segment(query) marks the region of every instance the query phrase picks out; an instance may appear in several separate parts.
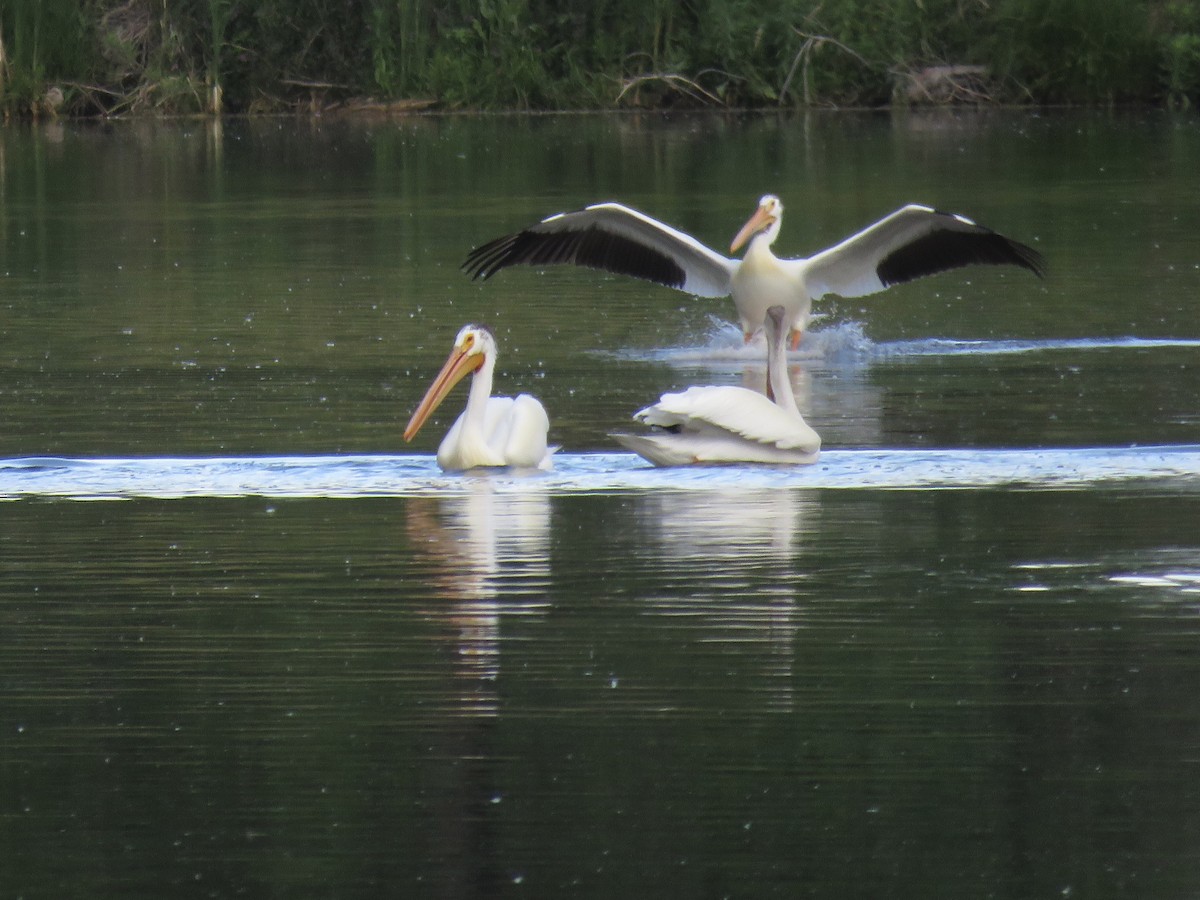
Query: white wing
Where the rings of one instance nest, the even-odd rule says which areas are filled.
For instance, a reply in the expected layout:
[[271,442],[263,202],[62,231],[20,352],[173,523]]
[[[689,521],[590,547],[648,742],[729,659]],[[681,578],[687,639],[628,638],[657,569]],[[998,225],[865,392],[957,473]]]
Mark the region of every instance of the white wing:
[[844,241],[807,259],[787,262],[799,269],[809,295],[815,299],[831,292],[846,297],[856,297],[881,291],[890,286],[951,269],[974,264],[1009,264],[1021,266],[1042,277],[1045,271],[1044,259],[1036,250],[977,224],[967,218],[918,205],[907,205]]
[[744,388],[732,386],[703,386],[690,388],[680,393],[663,394],[659,402],[636,413],[634,418],[648,425],[709,434],[715,430],[731,433],[752,443],[772,446],[780,449],[816,452],[820,447],[820,437],[798,413],[790,414],[762,395]]
[[462,267],[474,278],[488,278],[505,267],[521,264],[540,266],[563,264],[583,266],[651,281],[700,296],[719,297],[730,293],[732,277],[741,261],[725,257],[690,236],[629,207],[613,202],[592,205],[582,210],[554,215],[525,230],[493,240],[471,251]]
[[485,425],[490,435],[489,444],[499,449],[507,465],[531,468],[536,467],[549,468],[551,451],[547,445],[549,422],[547,414],[540,401],[528,394],[522,394],[515,398],[492,398],[487,411],[490,417],[492,405],[496,400],[503,400],[509,403],[507,412],[494,428]]
[[438,460],[441,467],[457,470],[479,465],[510,466],[525,468],[550,468],[550,457],[556,449],[547,446],[548,417],[541,403],[531,395],[521,394],[517,398],[489,396],[484,412],[483,436],[486,449],[468,450],[460,446],[462,428],[465,412],[458,417],[448,431],[438,451]]

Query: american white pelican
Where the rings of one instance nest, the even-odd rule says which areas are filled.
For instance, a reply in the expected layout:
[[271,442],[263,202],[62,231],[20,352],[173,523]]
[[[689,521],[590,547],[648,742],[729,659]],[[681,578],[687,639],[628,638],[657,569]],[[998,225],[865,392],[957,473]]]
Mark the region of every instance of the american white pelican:
[[548,417],[541,403],[527,393],[512,397],[491,397],[497,348],[494,338],[488,329],[479,325],[466,325],[458,333],[451,353],[410,419],[403,436],[406,442],[411,440],[453,387],[469,373],[474,373],[465,409],[452,426],[438,448],[437,461],[442,470],[457,471],[483,466],[496,467],[549,468],[554,448],[547,447]]
[[767,194],[731,243],[731,254],[750,241],[742,261],[725,257],[690,236],[633,209],[614,202],[599,203],[577,211],[553,215],[528,228],[481,245],[471,252],[462,266],[473,277],[486,279],[502,269],[517,264],[536,265],[573,264],[636,277],[709,298],[731,294],[747,341],[762,327],[766,309],[777,304],[784,306],[794,349],[807,325],[812,300],[831,293],[850,298],[867,295],[910,280],[970,264],[1009,264],[1023,267],[1042,277],[1045,267],[1043,257],[1033,248],[1005,237],[962,216],[909,204],[838,244],[808,258],[780,259],[770,251],[781,227],[783,205],[777,196]]
[[662,395],[659,402],[636,413],[633,418],[651,427],[650,434],[613,433],[618,442],[658,466],[747,462],[785,464],[805,464],[817,461],[821,442],[819,435],[806,423],[797,408],[786,368],[786,312],[779,304],[766,311],[765,326],[768,349],[768,392],[775,400],[746,388],[735,386],[704,386]]

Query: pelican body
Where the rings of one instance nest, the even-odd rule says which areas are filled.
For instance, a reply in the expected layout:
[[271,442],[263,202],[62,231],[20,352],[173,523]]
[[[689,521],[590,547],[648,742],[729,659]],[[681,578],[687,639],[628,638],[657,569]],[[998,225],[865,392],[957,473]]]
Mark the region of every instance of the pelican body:
[[748,245],[742,260],[724,256],[690,236],[629,207],[613,202],[599,203],[577,211],[553,215],[528,228],[481,245],[469,254],[462,268],[475,279],[487,279],[500,270],[518,264],[536,265],[571,264],[641,278],[706,298],[731,295],[747,342],[762,327],[768,307],[782,305],[794,348],[808,322],[812,301],[829,293],[847,297],[865,296],[920,277],[971,264],[1008,264],[1025,268],[1042,278],[1046,263],[1037,251],[961,216],[910,203],[836,245],[807,258],[781,259],[771,251],[782,224],[783,204],[777,196],[767,194],[731,243],[731,254]]
[[768,360],[768,396],[737,386],[695,386],[679,393],[665,393],[658,402],[635,413],[634,419],[652,427],[649,434],[613,433],[613,437],[621,444],[658,466],[733,463],[808,464],[817,461],[821,443],[819,435],[805,422],[797,407],[786,369],[786,313],[782,306],[774,305],[765,314]]
[[458,333],[451,353],[410,419],[403,436],[410,441],[455,385],[468,374],[473,374],[465,409],[446,434],[437,451],[437,463],[445,471],[458,471],[481,467],[550,468],[553,449],[547,446],[548,417],[541,403],[531,395],[521,394],[515,398],[491,396],[497,348],[494,337],[487,328],[477,325],[466,325]]

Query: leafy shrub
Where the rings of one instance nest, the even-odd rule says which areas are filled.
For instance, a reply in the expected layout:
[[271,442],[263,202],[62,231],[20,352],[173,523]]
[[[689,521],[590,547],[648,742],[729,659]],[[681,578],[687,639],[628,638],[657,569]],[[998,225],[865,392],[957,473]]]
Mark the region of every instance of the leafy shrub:
[[1165,6],[1161,57],[1164,86],[1169,102],[1185,107],[1200,100],[1200,4],[1189,0],[1178,0]]
[[266,110],[321,98],[435,98],[447,107],[540,109],[640,104],[709,103],[755,107],[804,103],[887,104],[897,80],[932,69],[984,72],[992,96],[1038,102],[1200,101],[1200,0],[768,0],[18,0],[0,1],[0,36],[8,63],[0,72],[0,108],[9,112],[34,111],[49,87],[62,86],[76,110],[216,111],[223,92],[226,111]]

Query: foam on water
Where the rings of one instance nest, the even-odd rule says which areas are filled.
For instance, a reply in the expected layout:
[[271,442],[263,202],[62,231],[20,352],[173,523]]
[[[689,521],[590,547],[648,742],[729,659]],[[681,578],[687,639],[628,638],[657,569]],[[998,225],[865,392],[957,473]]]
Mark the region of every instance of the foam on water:
[[[746,344],[739,326],[713,317],[706,332],[699,337],[699,344],[669,348],[618,351],[613,355],[621,359],[664,362],[678,365],[763,363],[765,359],[765,341],[761,333]],[[863,360],[873,355],[876,345],[865,335],[862,324],[857,322],[846,322],[825,330],[810,331],[806,333],[800,347],[788,354],[789,360],[837,363]]]
[[1069,489],[1121,485],[1165,485],[1174,490],[1200,488],[1200,445],[1043,449],[827,450],[815,465],[796,467],[746,466],[654,468],[630,453],[559,453],[550,472],[483,471],[464,474],[442,474],[431,455],[394,455],[109,459],[31,458],[0,460],[0,498],[49,497],[83,499],[222,497],[349,497],[418,496],[470,491],[482,478],[497,492],[569,494],[641,491],[721,491],[758,488],[879,489],[978,488],[1009,486],[1032,489]]

